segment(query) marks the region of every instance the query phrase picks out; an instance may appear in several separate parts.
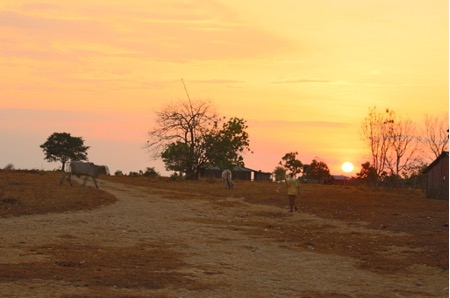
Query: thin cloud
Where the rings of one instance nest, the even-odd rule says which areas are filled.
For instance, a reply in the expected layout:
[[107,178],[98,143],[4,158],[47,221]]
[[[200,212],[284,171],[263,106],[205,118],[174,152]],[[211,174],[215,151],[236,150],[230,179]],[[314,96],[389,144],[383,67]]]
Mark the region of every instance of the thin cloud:
[[237,84],[245,82],[243,81],[237,80],[219,79],[212,79],[208,80],[196,80],[190,81],[194,83],[211,84]]
[[307,127],[311,128],[315,127],[326,128],[348,128],[352,126],[352,124],[344,122],[330,121],[296,121],[274,120],[269,120],[265,121],[257,120],[251,120],[251,122],[259,126],[267,126],[275,128],[280,127],[287,127],[285,126],[294,127]]
[[[113,49],[112,55],[134,59],[150,59],[154,61],[183,61],[217,59],[239,59],[263,57],[294,47],[292,41],[278,36],[264,29],[252,27],[236,19],[234,11],[223,14],[219,4],[202,6],[191,4],[184,10],[175,9],[161,3],[167,9],[157,8],[150,10],[148,6],[137,12],[136,8],[120,10],[118,6],[99,12],[97,16],[90,12],[75,14],[64,7],[56,7],[59,14],[31,13],[52,8],[38,5],[29,7],[26,14],[22,11],[0,11],[0,27],[6,28],[7,38],[15,41],[8,51],[10,56],[15,57],[29,56],[29,49],[34,49],[30,56],[37,55],[36,59],[54,56],[71,62],[74,57],[98,57],[97,53],[81,50],[75,44],[96,45],[97,49]],[[82,12],[91,8],[95,11],[95,5],[85,6],[77,8]],[[37,50],[46,44],[44,52]],[[63,48],[55,48],[56,41]],[[63,57],[68,51],[71,56]]]
[[329,83],[333,82],[328,80],[310,79],[288,79],[286,80],[282,80],[274,81],[273,83],[277,84],[281,84],[304,83]]
[[[381,86],[386,87],[409,86],[413,84],[396,83],[388,83],[390,82],[383,83],[379,83],[357,82],[353,82],[341,80],[332,80],[310,79],[286,79],[284,80],[280,80],[274,81],[271,83],[278,84],[322,84],[348,86],[353,86],[376,87]],[[416,86],[418,84],[414,84]]]
[[307,79],[300,78],[302,79],[289,79],[279,80],[272,82],[275,84],[300,84],[309,83],[313,84],[316,83],[321,84],[340,85],[355,85],[354,83],[342,80],[334,80],[314,79]]

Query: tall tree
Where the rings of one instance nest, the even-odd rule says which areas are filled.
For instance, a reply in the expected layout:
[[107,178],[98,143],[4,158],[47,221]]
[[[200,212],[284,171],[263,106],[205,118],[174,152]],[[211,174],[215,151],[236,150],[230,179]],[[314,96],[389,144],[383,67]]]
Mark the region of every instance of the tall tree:
[[[149,138],[145,147],[152,153],[155,159],[161,157],[165,160],[167,169],[172,169],[182,167],[180,171],[186,174],[187,179],[194,179],[198,178],[199,167],[206,162],[205,157],[201,151],[203,138],[218,118],[209,102],[189,100],[175,104],[169,104],[162,108],[162,110],[156,112],[156,127],[147,133]],[[183,159],[177,162],[177,158]]]
[[84,146],[84,140],[80,137],[73,137],[68,133],[56,133],[56,132],[49,136],[46,142],[39,147],[43,149],[45,155],[45,159],[51,162],[60,161],[62,164],[62,170],[65,171],[65,163],[69,161],[74,161],[87,160],[87,150],[91,147],[87,146]]
[[209,164],[216,165],[222,168],[229,168],[233,165],[244,164],[242,155],[245,151],[249,151],[249,137],[247,131],[246,120],[235,118],[225,121],[217,116],[209,102],[188,100],[177,105],[169,105],[157,113],[156,128],[149,132],[149,139],[146,146],[153,154],[155,158],[162,157],[167,169],[185,173],[187,179],[198,179],[201,166]]
[[370,149],[372,160],[371,165],[375,170],[378,177],[386,174],[393,176],[400,177],[400,175],[407,176],[420,160],[419,155],[419,140],[415,125],[411,120],[401,118],[392,110],[386,109],[384,113],[378,111],[375,107],[371,107],[367,116],[362,123],[361,129],[363,138]]
[[403,173],[406,174],[410,172],[419,161],[418,153],[419,145],[419,140],[417,136],[415,124],[409,119],[403,119],[399,117],[392,111],[389,114],[389,127],[390,145],[386,159],[387,166],[393,175],[399,176]]
[[424,133],[423,140],[425,144],[427,153],[432,153],[430,154],[426,154],[430,161],[432,161],[438,157],[443,151],[448,151],[449,131],[448,133],[449,126],[448,121],[448,113],[438,116],[434,116],[426,115],[424,122]]
[[392,121],[390,118],[390,111],[386,110],[384,114],[378,111],[375,106],[370,108],[369,107],[369,112],[365,119],[363,120],[361,128],[362,137],[368,146],[371,153],[371,164],[379,177],[386,168],[386,158],[390,143],[390,130],[392,130]]

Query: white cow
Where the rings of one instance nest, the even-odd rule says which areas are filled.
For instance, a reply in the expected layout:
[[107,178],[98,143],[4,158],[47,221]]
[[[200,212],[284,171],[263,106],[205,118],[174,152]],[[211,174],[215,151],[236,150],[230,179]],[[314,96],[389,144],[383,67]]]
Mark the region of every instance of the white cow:
[[222,184],[226,184],[229,190],[234,188],[234,184],[232,180],[232,174],[230,170],[227,169],[222,172]]
[[109,170],[107,166],[99,166],[89,162],[81,162],[75,161],[77,162],[70,162],[67,172],[64,173],[62,178],[60,184],[61,185],[66,177],[72,187],[71,176],[74,175],[78,177],[85,176],[83,183],[83,186],[85,186],[87,180],[90,176],[95,183],[96,188],[99,188],[95,179],[101,174],[109,175]]

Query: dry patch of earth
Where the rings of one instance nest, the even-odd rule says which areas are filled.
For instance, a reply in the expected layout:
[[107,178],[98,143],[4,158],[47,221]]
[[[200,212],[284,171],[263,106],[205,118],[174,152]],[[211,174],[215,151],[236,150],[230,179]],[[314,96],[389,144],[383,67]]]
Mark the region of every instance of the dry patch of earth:
[[[100,182],[101,190],[114,196],[117,202],[105,202],[100,208],[21,216],[5,216],[0,219],[0,296],[5,297],[448,297],[448,202],[412,197],[408,199],[393,196],[388,198],[392,204],[397,204],[396,209],[379,207],[390,202],[382,198],[377,201],[367,201],[363,204],[341,202],[335,197],[344,197],[344,192],[356,190],[317,186],[304,186],[301,203],[302,211],[298,213],[287,213],[285,207],[284,188],[274,185],[237,183],[235,193],[220,189],[220,183],[208,185],[209,193],[196,184],[190,191],[188,184],[167,184],[163,187],[156,183],[122,183],[112,177]],[[265,202],[250,201],[252,196],[238,191],[264,187]],[[62,185],[57,187],[66,191],[97,191],[90,187]],[[422,201],[423,210],[407,208]],[[4,190],[2,200],[14,198]],[[366,193],[366,200],[372,195],[382,197],[387,195]]]

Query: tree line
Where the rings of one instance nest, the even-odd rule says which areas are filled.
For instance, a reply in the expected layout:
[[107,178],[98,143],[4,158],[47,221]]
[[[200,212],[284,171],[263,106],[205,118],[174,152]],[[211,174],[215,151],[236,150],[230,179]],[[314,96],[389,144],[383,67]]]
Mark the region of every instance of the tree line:
[[[218,116],[210,101],[193,101],[189,100],[168,104],[156,113],[155,127],[148,132],[148,138],[144,147],[153,158],[162,158],[166,169],[189,180],[197,180],[203,168],[214,166],[224,169],[232,169],[236,166],[244,166],[244,153],[251,152],[249,135],[246,131],[248,127],[245,119],[234,117],[228,118]],[[361,136],[365,143],[370,154],[370,161],[363,163],[357,177],[361,181],[374,183],[404,179],[418,176],[427,164],[427,156],[432,160],[441,154],[442,150],[448,150],[448,114],[440,117],[426,116],[421,134],[416,124],[389,109],[381,111],[372,106],[361,124]],[[41,147],[44,152],[46,161],[61,161],[63,170],[67,161],[87,160],[87,151],[90,147],[84,145],[84,140],[80,137],[73,137],[68,133],[53,133]],[[298,158],[298,152],[292,151],[283,156],[273,172],[273,176],[276,181],[284,180],[287,173],[301,174],[302,178],[324,183],[332,179],[328,166],[324,161],[313,159],[310,164],[303,164]],[[152,168],[148,168],[145,172],[132,172],[133,176],[160,175]],[[117,171],[119,175],[124,173]]]
[[393,184],[399,183],[403,180],[419,177],[429,162],[434,160],[444,151],[448,151],[448,113],[440,116],[434,116],[426,115],[424,121],[422,128],[411,120],[398,114],[392,109],[379,110],[375,106],[370,108],[367,115],[361,123],[361,136],[370,154],[370,160],[363,164],[358,177],[365,180],[370,183],[375,184],[386,182]]

